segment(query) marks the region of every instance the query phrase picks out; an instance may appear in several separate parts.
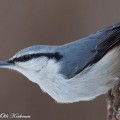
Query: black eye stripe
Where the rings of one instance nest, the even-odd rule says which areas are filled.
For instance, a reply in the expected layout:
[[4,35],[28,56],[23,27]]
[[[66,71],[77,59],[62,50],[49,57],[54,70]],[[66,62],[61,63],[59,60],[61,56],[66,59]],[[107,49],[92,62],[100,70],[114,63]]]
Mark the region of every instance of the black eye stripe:
[[32,54],[24,55],[20,57],[17,58],[17,57],[13,59],[8,61],[10,63],[19,62],[23,62],[28,61],[35,58],[42,57],[42,56],[46,57],[50,59],[56,59],[58,61],[64,56],[60,55],[61,54],[57,52],[55,53],[40,53]]

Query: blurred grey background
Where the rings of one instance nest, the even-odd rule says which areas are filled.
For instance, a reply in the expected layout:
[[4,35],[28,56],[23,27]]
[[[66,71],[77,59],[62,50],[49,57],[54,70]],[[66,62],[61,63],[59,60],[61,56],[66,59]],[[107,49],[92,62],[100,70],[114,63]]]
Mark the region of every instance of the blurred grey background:
[[[0,60],[5,60],[12,56],[15,53],[21,49],[29,46],[38,44],[59,45],[76,40],[77,39],[84,37],[106,26],[111,25],[120,21],[120,0],[0,0]],[[106,105],[105,96],[101,96],[94,100],[87,102],[82,102],[71,104],[58,104],[51,98],[46,94],[43,93],[39,87],[39,86],[31,82],[26,78],[20,74],[16,72],[10,70],[0,69],[0,114],[4,112],[7,113],[19,113],[25,115],[31,115],[31,120],[106,120]]]

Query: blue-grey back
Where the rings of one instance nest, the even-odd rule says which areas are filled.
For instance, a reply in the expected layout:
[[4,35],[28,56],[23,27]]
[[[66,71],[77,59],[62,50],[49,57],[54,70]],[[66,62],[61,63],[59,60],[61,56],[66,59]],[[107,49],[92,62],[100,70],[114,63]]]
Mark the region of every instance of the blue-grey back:
[[120,44],[120,24],[116,24],[115,26],[111,26],[107,28],[97,32],[96,33],[91,35],[87,37],[61,46],[59,50],[60,52],[63,56],[63,60],[61,60],[62,66],[61,73],[70,78],[74,76],[79,73],[79,72],[83,70],[88,66],[93,64],[100,60],[106,53],[116,45],[118,45],[119,42]]

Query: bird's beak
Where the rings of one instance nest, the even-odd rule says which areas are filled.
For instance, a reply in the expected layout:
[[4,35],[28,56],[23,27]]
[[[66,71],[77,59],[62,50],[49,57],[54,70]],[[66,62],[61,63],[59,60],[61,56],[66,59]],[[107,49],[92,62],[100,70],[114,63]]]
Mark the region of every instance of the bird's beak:
[[7,62],[9,61],[0,61],[0,68],[10,68],[14,67],[14,64],[12,63]]

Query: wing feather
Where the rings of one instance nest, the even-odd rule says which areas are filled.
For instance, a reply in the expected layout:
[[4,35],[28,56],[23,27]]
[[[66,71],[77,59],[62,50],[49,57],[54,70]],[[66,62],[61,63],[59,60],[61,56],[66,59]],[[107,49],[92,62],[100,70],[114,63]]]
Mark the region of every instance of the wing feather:
[[120,23],[118,24],[111,26],[108,27],[89,36],[85,38],[79,39],[81,40],[74,41],[74,42],[63,45],[60,52],[62,53],[64,57],[62,63],[63,61],[63,65],[64,64],[61,70],[61,73],[65,75],[69,78],[70,78],[78,74],[82,71],[88,66],[90,66],[96,63],[110,50],[114,47],[118,45],[120,45]]

